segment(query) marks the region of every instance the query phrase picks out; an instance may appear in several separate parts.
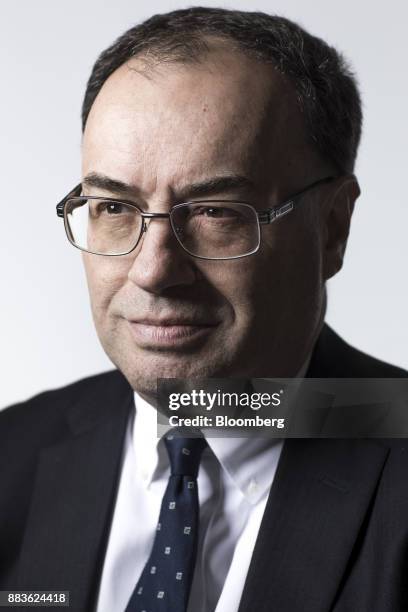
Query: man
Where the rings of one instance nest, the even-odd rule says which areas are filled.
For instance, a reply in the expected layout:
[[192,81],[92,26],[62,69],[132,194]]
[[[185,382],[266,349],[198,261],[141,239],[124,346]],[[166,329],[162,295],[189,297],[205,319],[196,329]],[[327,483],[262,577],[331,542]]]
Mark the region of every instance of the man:
[[[408,520],[407,455],[404,442],[385,440],[332,440],[198,439],[201,445],[182,449],[198,460],[191,473],[175,467],[171,438],[156,440],[156,378],[209,377],[405,377],[406,373],[352,349],[324,324],[327,280],[341,270],[358,184],[353,171],[361,130],[360,98],[351,72],[335,50],[283,18],[217,9],[195,8],[156,16],[123,34],[96,62],[87,87],[83,108],[82,182],[57,207],[71,242],[82,250],[95,324],[102,345],[117,370],[41,395],[1,413],[2,473],[0,507],[2,590],[70,590],[70,606],[75,611],[186,610],[309,612],[403,611],[408,604],[406,583]],[[169,496],[175,480],[182,486],[180,495],[190,524],[180,537],[170,531],[180,506]],[[172,545],[160,550],[163,532],[185,551],[171,564]]]

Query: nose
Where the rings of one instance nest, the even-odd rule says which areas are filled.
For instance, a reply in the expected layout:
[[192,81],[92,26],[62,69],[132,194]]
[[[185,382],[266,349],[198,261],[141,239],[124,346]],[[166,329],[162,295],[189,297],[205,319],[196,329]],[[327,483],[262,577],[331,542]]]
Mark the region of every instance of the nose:
[[175,237],[168,218],[154,218],[146,220],[146,229],[141,238],[141,242],[134,253],[134,258],[128,274],[129,280],[144,290],[152,293],[159,294],[172,287],[193,284],[196,279],[197,271],[193,260],[182,248]]

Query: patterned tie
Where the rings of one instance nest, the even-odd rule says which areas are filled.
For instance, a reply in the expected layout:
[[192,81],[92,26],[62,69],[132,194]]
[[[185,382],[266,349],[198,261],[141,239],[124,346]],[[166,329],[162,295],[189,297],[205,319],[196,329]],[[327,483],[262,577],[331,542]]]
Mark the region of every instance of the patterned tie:
[[155,538],[150,556],[124,612],[186,612],[196,559],[199,521],[199,510],[197,484],[197,477],[202,453],[207,443],[204,438],[183,438],[170,431],[164,439],[170,461],[171,473],[162,502]]

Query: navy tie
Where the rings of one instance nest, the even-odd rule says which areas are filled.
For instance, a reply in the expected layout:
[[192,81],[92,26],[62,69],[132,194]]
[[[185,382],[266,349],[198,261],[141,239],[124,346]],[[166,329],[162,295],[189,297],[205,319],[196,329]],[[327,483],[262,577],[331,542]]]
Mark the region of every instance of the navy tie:
[[164,439],[170,461],[171,472],[166,490],[162,502],[154,543],[151,553],[127,606],[125,612],[186,612],[193,575],[197,552],[199,520],[199,509],[197,485],[197,477],[202,453],[206,445],[205,438],[182,438],[171,430]]

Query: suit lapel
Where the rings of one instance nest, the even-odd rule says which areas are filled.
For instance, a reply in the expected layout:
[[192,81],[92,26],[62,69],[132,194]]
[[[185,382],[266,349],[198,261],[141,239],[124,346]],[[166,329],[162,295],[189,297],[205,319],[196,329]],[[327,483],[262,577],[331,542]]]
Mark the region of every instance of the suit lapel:
[[20,588],[29,589],[70,590],[70,607],[79,612],[91,610],[102,565],[118,481],[124,436],[129,415],[133,403],[130,388],[121,381],[119,385],[110,385],[96,396],[76,404],[69,413],[70,436],[59,444],[44,449],[40,455],[29,515],[21,552],[19,578]]
[[286,440],[262,522],[244,589],[239,612],[269,612],[273,610],[281,612],[328,612],[340,583],[359,531],[375,491],[388,450],[375,442],[346,440]]
[[[286,439],[256,543],[242,597],[239,612],[269,612],[273,610],[281,612],[328,612],[338,590],[352,551],[380,478],[389,450],[378,442],[368,440],[320,439]],[[314,378],[354,377],[352,350],[325,324],[315,346],[306,377]]]

